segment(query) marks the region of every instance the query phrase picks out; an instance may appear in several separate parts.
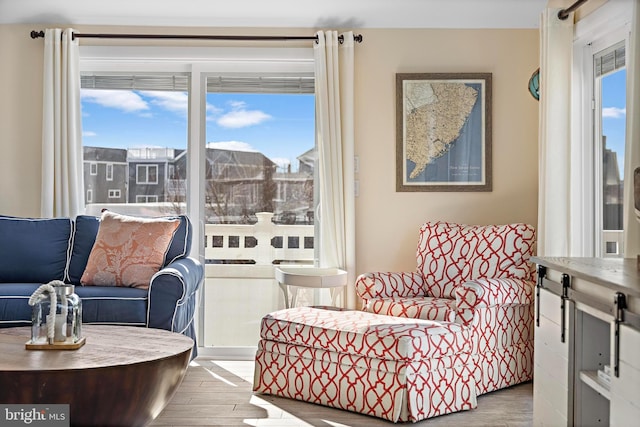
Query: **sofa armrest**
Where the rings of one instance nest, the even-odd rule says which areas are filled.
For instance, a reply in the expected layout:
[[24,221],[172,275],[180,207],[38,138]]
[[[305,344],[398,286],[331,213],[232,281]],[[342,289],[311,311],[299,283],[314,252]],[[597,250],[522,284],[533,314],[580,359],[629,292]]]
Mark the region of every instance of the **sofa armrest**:
[[373,273],[365,273],[359,276],[356,280],[355,286],[357,295],[365,301],[378,298],[399,297],[414,297],[425,296],[424,280],[421,274],[416,272],[377,272]]
[[485,278],[468,281],[457,287],[455,291],[456,299],[457,310],[470,309],[485,307],[511,305],[525,305],[532,304],[534,294],[535,284],[532,280],[518,279],[494,279]]
[[193,258],[187,257],[176,260],[159,271],[151,278],[149,288],[148,327],[157,328],[182,333],[190,327],[195,313],[195,303],[188,303],[195,300],[196,295],[204,276],[204,269],[201,263]]

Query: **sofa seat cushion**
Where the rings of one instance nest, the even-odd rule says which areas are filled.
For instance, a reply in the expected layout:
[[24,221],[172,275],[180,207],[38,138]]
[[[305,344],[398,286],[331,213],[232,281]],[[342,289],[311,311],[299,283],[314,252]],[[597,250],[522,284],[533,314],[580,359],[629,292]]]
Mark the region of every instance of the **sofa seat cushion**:
[[[145,326],[147,322],[148,292],[142,289],[131,288],[99,287],[76,287],[75,292],[82,299],[83,323],[95,323],[140,326]],[[31,325],[31,318],[32,308],[28,304],[29,297],[42,283],[1,283],[0,288],[0,327],[9,327]]]
[[456,318],[456,300],[441,298],[419,297],[393,297],[370,300],[366,309],[370,312],[391,316],[421,319],[451,322],[455,322]]
[[28,301],[33,292],[42,284],[40,283],[0,283],[0,327],[8,327],[27,326],[31,325],[32,308],[29,306]]
[[144,289],[124,287],[111,287],[81,286],[75,288],[75,292],[82,299],[83,319],[83,323],[92,323],[143,326],[147,324],[148,306],[148,291]]
[[308,307],[300,307],[272,312],[262,318],[260,334],[262,339],[316,348],[341,353],[356,354],[376,359],[413,361],[428,358],[437,358],[470,352],[471,346],[469,329],[461,324],[418,319],[411,319],[381,315],[359,311],[341,311],[327,310]]

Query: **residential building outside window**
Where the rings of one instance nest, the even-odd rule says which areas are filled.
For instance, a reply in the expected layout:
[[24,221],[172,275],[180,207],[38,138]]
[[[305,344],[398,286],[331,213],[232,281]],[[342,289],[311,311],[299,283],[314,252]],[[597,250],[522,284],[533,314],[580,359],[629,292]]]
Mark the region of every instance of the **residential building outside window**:
[[93,176],[97,175],[98,171],[98,167],[97,163],[90,163],[90,175],[94,175]]
[[120,198],[121,196],[121,191],[118,189],[110,189],[109,192],[108,197],[111,199],[116,198]]
[[113,164],[109,163],[107,164],[106,165],[106,180],[108,181],[112,181],[113,179]]

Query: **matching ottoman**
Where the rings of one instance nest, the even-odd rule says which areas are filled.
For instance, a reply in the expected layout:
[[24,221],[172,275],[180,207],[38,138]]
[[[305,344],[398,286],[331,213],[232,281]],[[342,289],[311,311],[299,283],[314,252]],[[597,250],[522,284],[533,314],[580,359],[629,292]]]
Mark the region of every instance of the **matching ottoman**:
[[378,417],[392,421],[416,421],[440,415],[476,407],[475,364],[470,354],[471,342],[468,327],[455,323],[393,317],[358,311],[345,311],[306,307],[299,307],[277,311],[266,315],[261,321],[260,340],[255,362],[254,391],[325,405]]

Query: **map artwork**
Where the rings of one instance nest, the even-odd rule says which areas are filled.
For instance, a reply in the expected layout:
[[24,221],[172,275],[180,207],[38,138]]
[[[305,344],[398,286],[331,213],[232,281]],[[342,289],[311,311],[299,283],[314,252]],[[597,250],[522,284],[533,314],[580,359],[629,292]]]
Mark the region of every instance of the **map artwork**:
[[410,81],[405,83],[405,155],[414,165],[409,174],[409,179],[414,179],[424,172],[428,165],[449,152],[452,143],[460,137],[463,128],[469,117],[478,98],[478,90],[468,85],[459,83]]

